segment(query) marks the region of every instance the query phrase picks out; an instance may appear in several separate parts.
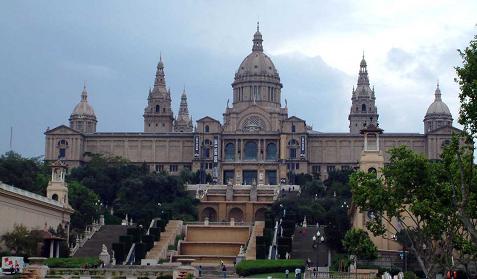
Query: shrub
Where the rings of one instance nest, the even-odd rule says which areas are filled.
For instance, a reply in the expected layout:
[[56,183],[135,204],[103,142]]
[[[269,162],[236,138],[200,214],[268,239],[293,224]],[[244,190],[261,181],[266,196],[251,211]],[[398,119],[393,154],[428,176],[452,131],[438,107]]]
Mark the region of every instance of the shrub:
[[97,266],[101,264],[101,261],[96,257],[87,257],[83,258],[50,258],[46,260],[45,265],[46,265],[51,268],[74,268],[93,267]]
[[418,279],[418,277],[415,273],[411,271],[406,271],[408,272],[404,272],[404,279]]
[[304,269],[305,265],[303,260],[299,259],[293,259],[289,260],[248,260],[242,261],[236,265],[236,272],[241,276],[247,276],[255,274],[267,273],[280,272],[285,272],[286,269],[292,271],[297,268]]

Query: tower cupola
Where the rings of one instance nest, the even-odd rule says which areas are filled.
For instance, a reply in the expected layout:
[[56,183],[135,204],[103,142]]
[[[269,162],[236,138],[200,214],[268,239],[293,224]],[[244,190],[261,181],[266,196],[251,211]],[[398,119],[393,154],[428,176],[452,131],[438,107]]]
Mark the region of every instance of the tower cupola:
[[424,118],[424,133],[428,133],[441,127],[448,126],[452,126],[453,119],[449,109],[447,105],[442,101],[442,96],[439,84],[438,82],[434,94],[435,97],[433,103],[429,107]]
[[88,102],[88,93],[85,84],[83,90],[81,94],[81,99],[79,103],[75,107],[69,119],[71,128],[83,133],[96,133],[96,128],[97,120],[94,111],[92,107]]

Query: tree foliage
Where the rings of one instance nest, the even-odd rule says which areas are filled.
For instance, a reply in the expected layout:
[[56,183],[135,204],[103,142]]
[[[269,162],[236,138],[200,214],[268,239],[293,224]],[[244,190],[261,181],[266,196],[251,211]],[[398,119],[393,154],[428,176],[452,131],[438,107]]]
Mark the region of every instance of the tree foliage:
[[351,228],[345,235],[343,240],[343,245],[345,249],[350,255],[354,255],[360,259],[371,260],[377,258],[377,248],[371,240],[367,232],[361,229]]
[[32,256],[36,255],[38,242],[41,240],[41,236],[34,231],[33,232],[29,230],[23,225],[15,224],[13,230],[4,234],[1,238],[8,250],[15,255],[19,255]]
[[350,201],[351,193],[348,182],[348,178],[351,171],[336,171],[331,174],[328,179],[323,182],[309,175],[303,174],[299,174],[295,176],[295,180],[301,188],[301,192],[300,196],[286,195],[274,203],[271,210],[273,217],[281,216],[281,212],[286,209],[286,213],[297,217],[296,222],[301,223],[306,215],[309,226],[318,223],[325,226],[324,230],[326,242],[330,248],[339,252],[343,252],[342,240],[345,234],[351,228],[350,219],[347,212]]
[[461,105],[459,115],[459,123],[463,125],[467,133],[474,139],[477,135],[477,34],[474,38],[464,50],[458,50],[459,53],[462,59],[462,67],[456,67],[457,78],[456,79],[460,87],[459,97]]
[[117,196],[120,185],[123,180],[142,176],[148,173],[146,166],[141,166],[135,165],[119,157],[109,157],[101,155],[92,155],[91,161],[84,165],[73,169],[68,177],[68,180],[76,180],[99,195],[103,203],[108,206],[113,204]]
[[0,157],[0,181],[13,186],[41,195],[46,195],[46,188],[50,174],[50,171],[47,165],[38,158],[23,158],[20,154],[10,151]]
[[[459,234],[460,224],[456,215],[453,198],[453,188],[447,176],[447,171],[443,162],[432,162],[408,148],[403,146],[390,150],[390,162],[382,170],[382,176],[379,177],[372,173],[358,172],[352,175],[350,182],[353,195],[353,202],[363,210],[373,211],[376,217],[366,223],[368,229],[374,234],[390,238],[397,232],[403,232],[403,242],[416,257],[421,268],[428,277],[432,277],[439,268],[448,268],[452,262],[451,258],[454,247],[453,242]],[[392,230],[386,230],[389,226]]]
[[68,185],[68,195],[70,204],[75,210],[71,217],[71,227],[75,229],[83,230],[87,225],[91,224],[93,220],[97,220],[99,218],[100,210],[100,200],[98,195],[94,192],[83,185],[77,181],[71,181]]
[[178,218],[188,220],[194,220],[196,215],[195,206],[198,202],[188,196],[183,183],[180,178],[167,175],[163,173],[157,174],[150,174],[139,177],[126,179],[121,182],[116,201],[114,205],[118,214],[128,214],[133,220],[146,225],[153,217]]

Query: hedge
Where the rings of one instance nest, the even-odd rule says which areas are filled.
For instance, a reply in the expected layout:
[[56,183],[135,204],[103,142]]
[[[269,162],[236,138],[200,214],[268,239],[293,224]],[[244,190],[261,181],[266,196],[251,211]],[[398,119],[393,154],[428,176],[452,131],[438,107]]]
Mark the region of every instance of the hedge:
[[98,257],[80,257],[76,258],[48,258],[45,263],[48,267],[53,268],[79,268],[88,267],[90,267],[88,268],[100,266],[101,262]]
[[304,260],[300,259],[290,259],[286,260],[284,259],[282,260],[248,260],[242,261],[236,265],[236,273],[242,276],[247,276],[257,274],[265,273],[284,272],[288,269],[291,273],[297,268],[304,269],[305,265]]

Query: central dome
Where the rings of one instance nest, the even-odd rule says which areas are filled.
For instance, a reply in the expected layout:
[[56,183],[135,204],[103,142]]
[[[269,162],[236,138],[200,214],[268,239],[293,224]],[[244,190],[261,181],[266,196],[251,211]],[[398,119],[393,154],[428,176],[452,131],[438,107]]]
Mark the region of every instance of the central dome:
[[243,61],[240,65],[237,71],[237,77],[250,76],[257,76],[257,75],[274,77],[279,78],[278,72],[270,58],[267,55],[260,51],[254,51],[248,55]]
[[263,48],[262,41],[263,43],[262,35],[259,30],[257,25],[257,30],[254,35],[253,39],[253,43],[252,52],[243,60],[238,69],[235,75],[235,81],[237,82],[247,80],[252,77],[259,77],[260,80],[267,80],[274,82],[279,82],[280,78],[277,70],[271,59],[263,52]]

